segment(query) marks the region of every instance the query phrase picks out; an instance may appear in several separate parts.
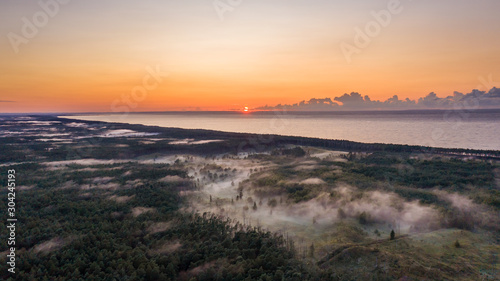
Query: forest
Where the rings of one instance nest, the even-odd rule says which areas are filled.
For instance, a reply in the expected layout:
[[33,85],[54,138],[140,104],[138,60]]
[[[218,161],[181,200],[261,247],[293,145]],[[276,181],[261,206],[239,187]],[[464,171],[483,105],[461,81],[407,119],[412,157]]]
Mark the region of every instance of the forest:
[[[5,280],[399,280],[451,280],[495,280],[498,274],[500,194],[498,152],[444,149],[380,144],[364,144],[346,141],[242,134],[79,121],[48,116],[3,117],[0,135],[0,186],[8,187],[8,170],[16,170],[16,274],[9,273],[6,266],[7,242],[0,243],[0,279]],[[7,209],[7,189],[3,187],[0,193],[3,211]],[[7,241],[8,228],[0,228],[1,241]],[[7,213],[2,211],[0,218],[7,222]]]

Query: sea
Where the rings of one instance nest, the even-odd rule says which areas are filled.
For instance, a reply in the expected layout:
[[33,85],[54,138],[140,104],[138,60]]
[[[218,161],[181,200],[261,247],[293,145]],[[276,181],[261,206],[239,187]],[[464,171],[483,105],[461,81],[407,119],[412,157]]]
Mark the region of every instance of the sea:
[[231,132],[286,135],[330,139],[338,139],[369,143],[385,143],[430,146],[431,147],[500,150],[500,110],[473,110],[457,109],[455,110],[397,111],[345,112],[294,112],[281,110],[262,112],[166,112],[95,114],[67,115],[62,117],[82,120],[112,122],[192,129],[204,129]]

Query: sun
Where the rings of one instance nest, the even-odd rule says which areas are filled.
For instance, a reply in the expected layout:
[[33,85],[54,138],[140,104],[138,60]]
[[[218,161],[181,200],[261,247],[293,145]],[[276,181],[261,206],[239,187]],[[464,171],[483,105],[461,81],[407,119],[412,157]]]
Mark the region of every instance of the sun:
[[244,107],[243,110],[243,112],[247,113],[248,111],[249,113],[249,108],[248,107]]

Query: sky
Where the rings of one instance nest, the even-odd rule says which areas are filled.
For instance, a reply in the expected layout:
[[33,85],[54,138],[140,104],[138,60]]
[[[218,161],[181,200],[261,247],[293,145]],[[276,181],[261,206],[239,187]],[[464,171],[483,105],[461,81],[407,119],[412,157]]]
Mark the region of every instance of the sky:
[[500,85],[500,1],[430,0],[370,0],[348,1],[326,0],[202,0],[181,1],[165,0],[132,1],[128,0],[78,1],[74,0],[2,0],[0,6],[0,113],[23,112],[99,112],[189,110],[238,110],[244,107],[257,108],[267,105],[292,104],[313,98],[336,98],[354,92],[372,99],[384,101],[396,95],[401,99],[417,100],[433,92],[439,97],[451,96],[456,91],[469,94],[474,88],[485,92]]

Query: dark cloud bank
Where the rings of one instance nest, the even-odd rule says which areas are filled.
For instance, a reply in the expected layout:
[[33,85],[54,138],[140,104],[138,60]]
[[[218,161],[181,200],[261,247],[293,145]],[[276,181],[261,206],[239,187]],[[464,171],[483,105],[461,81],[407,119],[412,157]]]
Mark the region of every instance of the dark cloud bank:
[[474,90],[470,93],[465,94],[456,92],[451,96],[440,98],[433,92],[424,97],[414,100],[406,99],[401,101],[397,95],[395,95],[385,101],[371,100],[369,96],[363,96],[356,92],[338,97],[320,99],[315,98],[291,105],[285,105],[279,104],[275,106],[264,106],[256,108],[258,110],[268,110],[281,109],[301,111],[325,111],[348,110],[401,110],[424,109],[438,109],[461,108],[473,109],[484,108],[500,108],[500,89],[495,87],[487,92],[484,91]]

